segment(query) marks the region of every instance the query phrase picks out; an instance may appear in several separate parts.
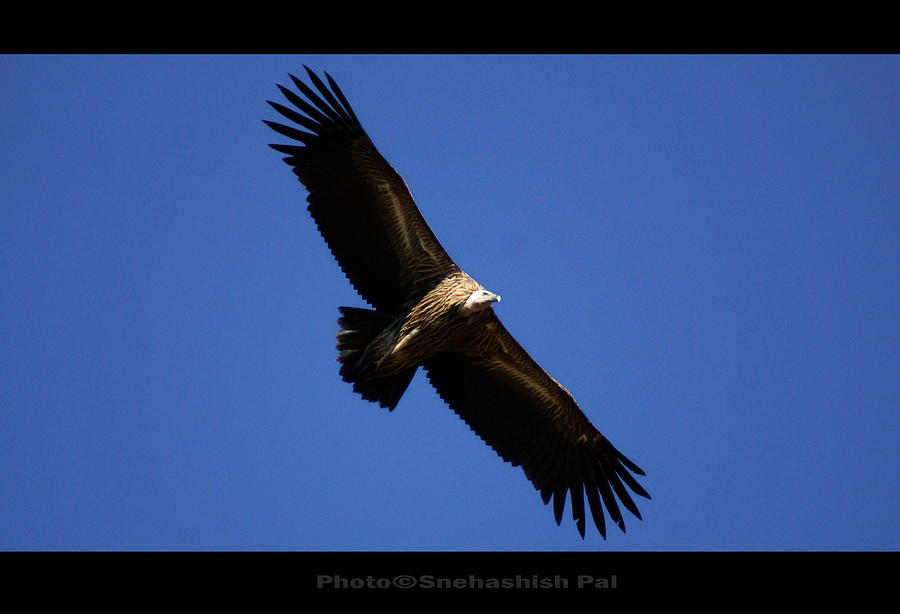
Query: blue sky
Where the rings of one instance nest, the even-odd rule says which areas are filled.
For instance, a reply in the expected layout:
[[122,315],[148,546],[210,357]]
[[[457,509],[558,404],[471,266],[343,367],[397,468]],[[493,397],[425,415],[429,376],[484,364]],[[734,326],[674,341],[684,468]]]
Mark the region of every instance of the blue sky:
[[[65,56],[2,56],[0,254],[0,549],[563,550],[890,550],[900,548],[900,164],[900,56]],[[578,536],[568,508],[561,528],[520,470],[504,463],[445,406],[420,373],[393,414],[361,400],[338,376],[333,346],[339,305],[364,305],[343,277],[305,211],[305,191],[267,143],[284,141],[260,121],[277,117],[264,100],[282,100],[275,85],[304,64],[334,75],[379,149],[405,179],[434,232],[464,270],[504,298],[496,312],[525,348],[570,390],[600,431],[648,473],[642,482],[654,499],[639,502],[644,520],[626,519],[628,534]]]

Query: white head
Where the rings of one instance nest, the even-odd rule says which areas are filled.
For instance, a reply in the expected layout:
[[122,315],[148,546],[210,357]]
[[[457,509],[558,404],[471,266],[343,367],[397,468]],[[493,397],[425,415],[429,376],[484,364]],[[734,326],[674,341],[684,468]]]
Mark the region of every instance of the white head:
[[492,303],[501,301],[501,296],[482,289],[472,293],[458,309],[458,313],[463,317],[467,317],[490,306]]

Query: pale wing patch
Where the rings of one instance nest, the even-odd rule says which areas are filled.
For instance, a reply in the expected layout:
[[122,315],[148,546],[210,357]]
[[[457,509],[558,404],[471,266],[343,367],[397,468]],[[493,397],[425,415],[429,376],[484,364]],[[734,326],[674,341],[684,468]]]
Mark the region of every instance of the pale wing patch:
[[[442,255],[434,252],[427,244],[416,226],[414,217],[406,215],[406,208],[400,198],[396,194],[388,182],[377,182],[379,192],[383,195],[390,204],[389,209],[394,226],[400,239],[403,252],[408,255],[420,251],[414,247],[420,248],[422,253],[427,254],[433,264],[441,263]],[[409,190],[404,181],[404,186]]]
[[[495,352],[499,350],[499,354],[495,354],[492,358],[483,362],[484,366],[509,378],[528,391],[544,405],[548,410],[552,410],[553,418],[558,419],[564,418],[568,407],[567,400],[577,407],[577,404],[569,391],[550,375],[534,364],[521,364],[517,359],[519,353],[517,349],[510,349],[499,339],[499,347],[495,348]],[[535,377],[535,369],[540,373]]]
[[554,419],[561,417],[564,410],[555,391],[547,388],[547,386],[516,365],[505,361],[492,361],[489,365],[491,369],[502,372],[503,376],[511,379],[539,400],[546,408],[552,408]]
[[386,182],[381,182],[377,184],[379,190],[386,198],[390,205],[389,209],[399,236],[401,240],[404,251],[408,253],[412,249],[414,229],[408,228],[402,209],[400,200],[391,188],[390,184]]
[[438,262],[441,258],[440,254],[437,254],[432,251],[420,235],[419,240],[419,244],[423,251],[428,254],[433,262]]

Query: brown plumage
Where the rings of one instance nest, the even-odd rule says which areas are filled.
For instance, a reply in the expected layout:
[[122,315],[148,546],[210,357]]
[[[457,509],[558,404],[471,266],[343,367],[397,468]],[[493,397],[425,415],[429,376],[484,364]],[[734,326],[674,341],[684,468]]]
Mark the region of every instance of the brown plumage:
[[501,300],[459,269],[437,240],[418,209],[403,179],[377,151],[337,84],[326,74],[329,87],[306,67],[314,90],[291,74],[291,79],[304,97],[278,85],[287,100],[303,113],[270,101],[271,107],[303,129],[266,121],[271,128],[301,144],[275,146],[309,192],[307,207],[332,253],[354,288],[374,309],[341,307],[337,340],[341,376],[363,397],[393,411],[420,365],[439,394],[470,428],[505,460],[522,469],[547,504],[552,500],[555,519],[560,524],[567,495],[571,495],[572,515],[582,538],[585,532],[585,494],[596,528],[605,537],[604,507],[615,524],[626,531],[618,502],[640,519],[639,512],[628,491],[650,498],[632,475],[645,473],[614,447],[587,419],[570,393],[539,366],[502,325],[491,304]]

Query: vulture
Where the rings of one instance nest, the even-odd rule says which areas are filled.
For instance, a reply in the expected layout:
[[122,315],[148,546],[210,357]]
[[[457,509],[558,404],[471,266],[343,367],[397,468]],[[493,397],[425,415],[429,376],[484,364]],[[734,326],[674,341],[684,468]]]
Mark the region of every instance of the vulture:
[[604,511],[624,533],[625,525],[620,504],[640,520],[641,515],[628,490],[649,500],[650,496],[633,476],[646,474],[612,444],[588,419],[567,389],[548,374],[522,347],[500,321],[492,306],[501,299],[457,267],[421,214],[405,182],[377,150],[338,85],[326,71],[324,80],[304,65],[312,86],[289,74],[299,93],[280,85],[276,85],[293,108],[267,100],[270,106],[294,126],[263,120],[272,130],[296,142],[289,144],[271,144],[307,190],[308,211],[350,284],[373,309],[341,306],[336,335],[340,377],[365,399],[393,411],[420,366],[443,401],[502,459],[521,468],[547,505],[552,501],[555,520],[560,526],[567,496],[578,532],[585,538],[585,495],[593,522],[602,538],[607,538]]

